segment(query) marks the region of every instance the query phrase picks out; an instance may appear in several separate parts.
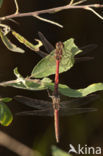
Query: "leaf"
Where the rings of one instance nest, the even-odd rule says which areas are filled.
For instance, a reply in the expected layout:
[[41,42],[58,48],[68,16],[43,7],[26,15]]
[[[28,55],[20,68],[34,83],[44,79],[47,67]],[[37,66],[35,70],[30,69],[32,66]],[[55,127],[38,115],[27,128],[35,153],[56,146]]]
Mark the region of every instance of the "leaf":
[[[54,91],[54,83],[52,83],[51,79],[47,78],[43,78],[42,80],[38,79],[30,79],[29,77],[25,78],[22,77],[18,71],[17,67],[16,69],[15,67],[14,72],[17,78],[16,80],[8,81],[6,82],[2,82],[1,81],[0,86],[10,86],[16,88],[24,89],[29,90],[33,90],[31,91],[36,90],[34,91],[39,90],[37,91],[41,90],[44,90],[49,89],[53,91]],[[72,97],[76,97],[74,98],[80,97],[84,97],[88,95],[97,91],[99,91],[103,90],[103,83],[95,83],[90,85],[85,88],[79,89],[73,89],[68,86],[63,84],[59,84],[59,93],[65,96]]]
[[57,146],[52,146],[52,156],[71,156],[71,155],[56,147]]
[[0,9],[2,5],[3,4],[3,0],[0,0]]
[[41,80],[37,79],[30,79],[27,77],[28,78],[23,78],[18,71],[18,70],[16,67],[14,70],[14,73],[17,78],[18,79],[10,81],[2,82],[1,81],[0,86],[10,86],[16,88],[28,90],[37,90],[35,91],[39,90],[43,90],[48,89],[45,87],[45,83],[49,83],[52,81],[48,78],[45,78]]
[[[53,50],[50,54],[41,60],[34,68],[31,74],[31,77],[36,78],[41,78],[46,77],[50,75],[55,74],[56,68],[55,50]],[[63,53],[62,59],[61,59],[59,72],[61,73],[66,71],[70,69],[74,64],[74,56],[81,52],[82,52],[74,43],[74,38],[73,40],[72,38],[68,40],[63,43],[64,44]]]
[[[6,100],[4,99],[8,100],[5,98],[3,99],[4,98],[0,99],[0,122],[3,126],[7,126],[10,125],[11,121],[12,123],[13,118],[12,114],[10,110],[4,102]],[[8,99],[9,100],[9,97]],[[8,102],[9,102],[9,101],[8,101]]]
[[[21,78],[23,79],[19,79],[5,82],[2,82],[1,81],[0,86],[10,86],[16,88],[28,90],[36,91],[49,89],[53,91],[54,91],[54,83],[51,83],[51,80],[49,78],[45,78],[41,80],[37,79]],[[99,91],[103,90],[103,83],[95,83],[93,84],[92,84],[86,87],[87,88],[79,89],[73,89],[68,86],[63,84],[59,84],[59,93],[65,96],[77,98],[78,97],[84,97],[88,95],[97,91]]]
[[46,83],[42,82],[45,80],[43,78],[41,81],[36,79],[34,80],[32,80],[24,79],[24,84],[22,81],[16,80],[9,81],[3,82],[0,83],[0,86],[7,87],[7,86],[21,89],[34,91],[38,91],[41,90],[39,91],[47,89],[44,84]]
[[39,51],[39,48],[43,45],[41,41],[37,39],[34,39],[39,43],[36,45],[34,45],[31,43],[18,33],[14,31],[12,31],[12,33],[18,41],[24,44],[25,46],[34,51]]
[[8,102],[12,101],[12,98],[7,97],[5,98],[0,99],[0,101],[7,103]]
[[2,33],[1,28],[0,30],[0,36],[3,42],[7,48],[11,51],[16,52],[23,53],[26,52],[22,49],[13,44],[7,37],[7,36]]
[[[84,97],[88,95],[97,91],[99,91],[103,90],[103,83],[95,83],[93,84],[92,84],[86,87],[87,88],[79,89],[72,89],[68,86],[67,85],[59,84],[59,93],[66,96],[71,97],[76,97],[74,98],[80,97]],[[46,84],[45,82],[45,86],[49,87],[47,88],[49,89],[53,91],[54,91],[54,85],[55,84],[51,83]]]

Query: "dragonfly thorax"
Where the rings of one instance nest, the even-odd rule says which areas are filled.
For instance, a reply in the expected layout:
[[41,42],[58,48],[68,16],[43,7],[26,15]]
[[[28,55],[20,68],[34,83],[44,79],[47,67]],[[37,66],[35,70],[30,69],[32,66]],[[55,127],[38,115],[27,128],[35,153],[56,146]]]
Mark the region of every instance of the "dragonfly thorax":
[[62,56],[63,48],[64,46],[62,42],[60,41],[56,43],[56,51],[55,56],[56,54],[56,60],[61,60]]
[[52,96],[53,105],[53,109],[55,109],[59,110],[60,101],[60,97],[56,96],[58,97],[54,96]]

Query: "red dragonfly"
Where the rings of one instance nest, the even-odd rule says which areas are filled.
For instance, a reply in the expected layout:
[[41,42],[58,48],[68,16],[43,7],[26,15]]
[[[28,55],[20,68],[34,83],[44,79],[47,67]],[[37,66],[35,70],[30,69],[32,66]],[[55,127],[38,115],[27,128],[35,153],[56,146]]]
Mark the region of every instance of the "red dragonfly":
[[[51,96],[52,100],[52,110],[49,104],[49,108],[48,106],[49,102],[42,101],[38,100],[34,100],[26,97],[20,96],[16,97],[17,100],[24,103],[25,104],[29,106],[31,106],[38,109],[38,111],[25,112],[19,113],[19,114],[38,115],[39,115],[39,111],[42,116],[44,112],[44,115],[50,115],[48,114],[53,115],[54,115],[54,119],[55,131],[56,141],[59,142],[59,112],[61,115],[60,111],[63,106],[62,107],[63,103],[64,102],[60,103],[60,99],[58,91],[59,77],[59,65],[62,58],[63,47],[63,43],[62,42],[58,42],[56,45],[55,55],[56,61],[56,69],[55,80],[55,84],[54,89],[53,96]],[[43,43],[47,50],[49,50],[49,47],[51,47],[51,52],[54,48],[52,46],[43,35],[43,34],[39,32],[39,35]],[[81,113],[90,111],[94,111],[96,109],[90,108],[72,108],[72,107],[68,110],[71,111],[71,110],[73,111],[77,111],[77,113]],[[39,54],[41,52],[42,57],[44,54],[45,56],[48,54],[43,53],[45,52],[40,51],[39,50]],[[42,103],[42,111],[41,109],[40,111],[40,107]],[[68,115],[70,115],[70,114],[68,111]],[[43,106],[44,106],[46,107],[43,108]],[[91,47],[90,44],[89,47]],[[41,103],[40,104],[40,105],[37,104]],[[67,106],[66,109],[67,111]],[[93,48],[93,45],[92,46]]]
[[[85,61],[91,60],[94,58],[89,56],[85,56],[88,52],[92,51],[97,48],[97,44],[89,44],[87,45],[79,48],[84,51],[82,52],[84,53],[81,53],[75,56],[75,60],[76,62]],[[43,44],[43,45],[45,48],[47,52],[47,53],[42,51],[42,50],[37,51],[36,53],[42,57],[43,57],[47,56],[50,52],[54,50],[55,48],[46,38],[41,32],[38,32],[38,34]]]
[[[97,96],[92,96],[92,95],[82,98],[70,98],[69,101],[66,101],[60,102],[60,98],[59,97],[55,98],[55,96],[51,96],[52,100],[52,102],[41,100],[29,98],[30,97],[21,96],[17,95],[19,96],[15,96],[14,99],[21,103],[22,103],[32,108],[34,108],[34,110],[19,112],[18,111],[17,115],[21,115],[23,116],[27,115],[36,116],[48,116],[53,117],[54,115],[54,125],[55,129],[56,141],[59,142],[59,119],[56,115],[55,110],[58,110],[59,114],[59,116],[69,116],[84,113],[96,111],[98,110],[95,108],[91,108],[89,104],[96,100],[97,98]],[[88,105],[89,105],[89,107],[85,107]]]
[[59,65],[62,58],[63,52],[63,44],[60,40],[57,44],[56,42],[55,56],[56,62],[56,67],[55,78],[54,89],[53,96],[51,96],[53,105],[54,115],[54,119],[55,131],[56,141],[59,142],[59,113],[60,99],[58,90],[59,80]]
[[[55,78],[54,89],[53,96],[51,96],[52,98],[52,100],[54,112],[55,129],[56,141],[59,142],[59,110],[60,100],[58,91],[59,79],[59,68],[60,62],[62,58],[63,52],[63,44],[60,40],[57,44],[56,42],[55,56],[56,62],[56,67]],[[42,40],[43,44],[45,47],[47,51],[52,51],[54,48],[44,36],[40,31],[39,33],[38,33],[41,40]],[[81,48],[82,50],[87,49],[87,47],[90,51],[91,47],[93,50],[96,45],[92,44],[93,45],[89,45]],[[85,60],[90,60],[93,58],[89,57],[82,57],[82,61]],[[79,58],[75,58],[77,61],[81,59]],[[44,52],[41,51],[43,55]],[[83,55],[85,53],[83,50]]]

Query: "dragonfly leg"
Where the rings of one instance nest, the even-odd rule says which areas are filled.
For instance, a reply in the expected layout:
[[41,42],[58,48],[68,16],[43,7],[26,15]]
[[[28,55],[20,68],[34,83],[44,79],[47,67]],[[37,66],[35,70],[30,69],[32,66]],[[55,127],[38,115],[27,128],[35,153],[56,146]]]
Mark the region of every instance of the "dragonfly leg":
[[47,88],[48,97],[52,98],[53,97],[50,93],[48,89]]

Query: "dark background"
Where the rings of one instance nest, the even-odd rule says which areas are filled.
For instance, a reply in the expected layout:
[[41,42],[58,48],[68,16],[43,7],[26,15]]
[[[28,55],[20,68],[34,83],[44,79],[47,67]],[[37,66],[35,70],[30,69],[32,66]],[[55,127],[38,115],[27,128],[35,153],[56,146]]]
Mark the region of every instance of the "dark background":
[[[92,13],[88,11],[80,9],[82,10],[67,10],[54,14],[45,14],[40,16],[53,20],[60,23],[65,27],[62,29],[57,27],[39,20],[32,17],[16,18],[16,21],[20,24],[16,24],[9,21],[5,21],[6,24],[8,24],[16,31],[33,43],[35,38],[38,38],[38,31],[41,31],[54,46],[57,41],[64,41],[72,37],[75,39],[75,43],[79,46],[83,46],[87,44],[94,43],[98,45],[96,49],[89,54],[89,56],[93,56],[95,59],[91,61],[87,62],[82,62],[76,65],[69,71],[60,75],[60,82],[68,85],[69,87],[77,89],[78,88],[83,88],[93,83],[99,82],[103,82],[103,69],[102,71],[103,63],[103,21],[97,17]],[[88,144],[88,146],[103,146],[103,104],[103,94],[102,90],[99,94],[99,98],[93,103],[93,107],[98,108],[98,112],[90,113],[83,115],[76,115],[76,116],[60,118],[60,142],[57,146],[64,150],[68,152],[70,143],[77,147],[78,144],[85,145],[83,144]],[[12,123],[9,127],[4,127],[0,126],[0,129],[13,137],[18,140],[32,148],[36,149],[41,152],[43,156],[50,156],[51,145],[56,145],[55,139],[53,123],[53,118],[45,117],[21,117],[15,116],[15,112],[26,109],[27,108],[14,101],[8,104],[14,115],[14,119]],[[18,67],[20,73],[24,76],[29,75],[36,64],[41,58],[32,51],[22,45],[13,38],[11,34],[9,34],[10,39],[19,46],[26,50],[25,54],[12,53],[6,48],[2,42],[0,42],[0,81],[7,81],[15,78],[13,71],[14,67]],[[45,9],[68,4],[69,1],[64,0],[60,1],[50,0],[46,1],[40,0],[31,0],[27,1],[23,0],[18,0],[20,12],[27,12]],[[49,100],[47,93],[44,91],[34,92],[21,90],[13,88],[7,87],[6,88],[0,87],[0,92],[1,96],[7,96],[12,97],[16,95],[23,95],[34,98],[39,99]],[[4,0],[3,7],[1,8],[0,15],[2,16],[13,13],[15,10],[15,6],[12,0]],[[4,148],[0,146],[0,155],[7,156],[15,156],[17,155]],[[91,1],[87,4],[92,3],[102,3],[102,1],[97,0]],[[103,9],[96,10],[102,15]]]

